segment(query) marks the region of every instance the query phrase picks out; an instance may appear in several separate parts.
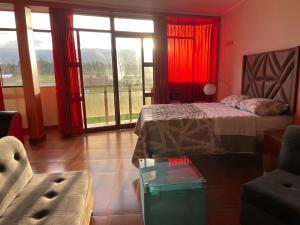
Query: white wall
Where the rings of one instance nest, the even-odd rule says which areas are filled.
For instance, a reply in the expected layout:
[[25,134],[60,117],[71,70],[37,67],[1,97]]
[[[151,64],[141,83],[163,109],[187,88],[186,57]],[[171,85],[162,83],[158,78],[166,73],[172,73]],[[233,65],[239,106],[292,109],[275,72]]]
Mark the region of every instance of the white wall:
[[221,22],[220,53],[219,78],[219,82],[218,99],[222,98],[230,94],[239,94],[241,91],[242,65],[242,59],[243,55],[281,49],[298,46],[300,45],[300,0],[245,0],[242,4],[232,10],[222,17]]
[[[57,125],[58,123],[57,107],[56,98],[56,92],[55,87],[42,87],[40,88],[41,92],[41,96],[43,115],[44,122],[45,126],[50,126]],[[28,128],[28,123],[27,123],[25,103],[23,89],[22,87],[15,87],[11,88],[4,88],[3,91],[4,98],[5,108],[8,111],[18,111],[20,112],[22,116],[23,128]]]

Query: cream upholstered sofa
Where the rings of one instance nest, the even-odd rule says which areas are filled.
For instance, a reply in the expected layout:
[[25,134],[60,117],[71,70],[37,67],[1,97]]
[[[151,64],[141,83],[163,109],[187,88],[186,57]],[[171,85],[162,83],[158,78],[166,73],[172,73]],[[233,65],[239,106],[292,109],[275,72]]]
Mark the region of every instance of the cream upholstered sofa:
[[25,150],[21,142],[13,137],[5,137],[0,140],[0,225],[89,225],[93,205],[92,182],[91,174],[87,171],[80,171],[46,174],[33,174],[30,164],[27,158]]

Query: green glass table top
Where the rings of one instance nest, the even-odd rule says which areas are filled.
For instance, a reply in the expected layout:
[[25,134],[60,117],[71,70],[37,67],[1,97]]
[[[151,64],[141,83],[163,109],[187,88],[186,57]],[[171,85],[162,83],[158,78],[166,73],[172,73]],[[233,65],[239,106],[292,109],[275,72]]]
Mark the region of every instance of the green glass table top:
[[155,192],[156,191],[166,191],[173,190],[186,189],[201,188],[205,180],[204,178],[191,161],[188,157],[175,157],[177,158],[157,159],[141,159],[139,164],[140,174],[145,191]]

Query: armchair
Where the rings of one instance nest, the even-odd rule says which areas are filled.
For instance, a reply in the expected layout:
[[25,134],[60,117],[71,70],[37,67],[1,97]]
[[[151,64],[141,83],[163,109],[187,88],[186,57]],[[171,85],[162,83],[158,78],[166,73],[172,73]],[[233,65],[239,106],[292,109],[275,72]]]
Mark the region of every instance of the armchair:
[[279,161],[277,169],[267,174],[245,184],[242,189],[241,206],[241,212],[240,221],[242,225],[300,225],[300,126],[292,126],[289,126],[285,132],[280,154]]

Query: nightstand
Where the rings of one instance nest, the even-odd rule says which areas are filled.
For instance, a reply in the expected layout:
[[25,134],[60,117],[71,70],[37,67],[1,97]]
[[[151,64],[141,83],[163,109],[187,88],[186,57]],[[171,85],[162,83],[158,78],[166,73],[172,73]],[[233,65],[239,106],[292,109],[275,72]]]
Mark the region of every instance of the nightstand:
[[264,136],[263,158],[263,168],[265,172],[269,172],[277,168],[277,165],[281,147],[281,145],[284,133],[284,130],[271,130],[269,131],[265,131]]

